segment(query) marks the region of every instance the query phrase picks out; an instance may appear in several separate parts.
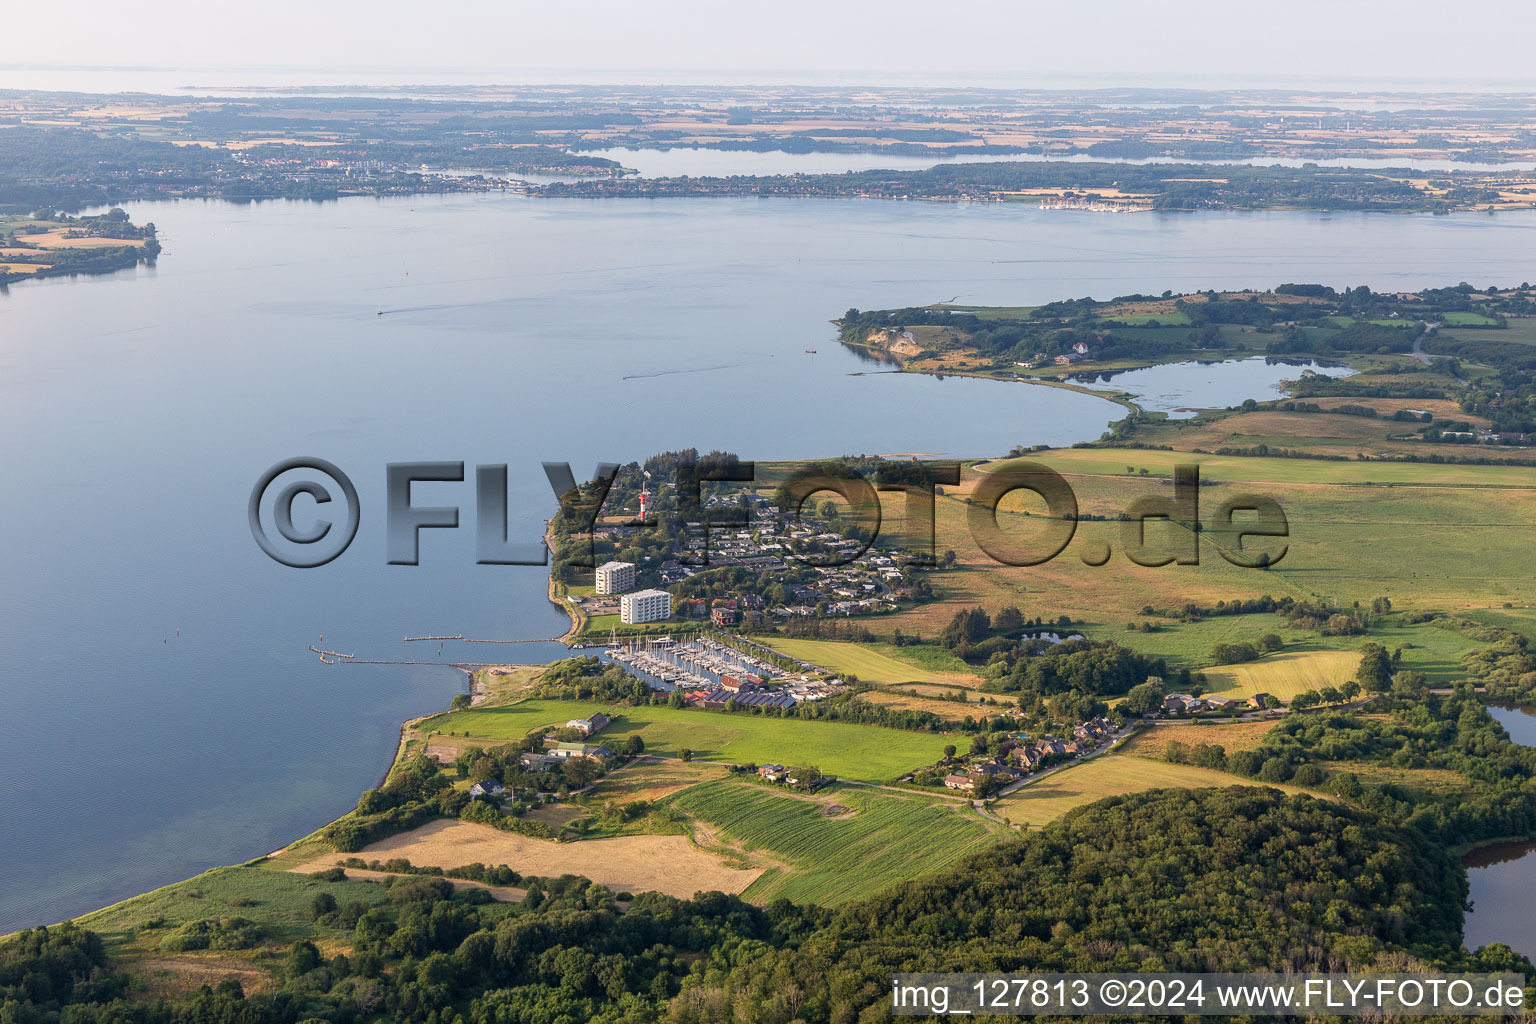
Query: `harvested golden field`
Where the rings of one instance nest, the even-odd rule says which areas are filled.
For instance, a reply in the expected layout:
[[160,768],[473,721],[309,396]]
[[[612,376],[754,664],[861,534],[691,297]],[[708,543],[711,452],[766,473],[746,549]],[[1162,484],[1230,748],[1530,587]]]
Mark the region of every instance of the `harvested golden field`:
[[[1108,797],[1158,788],[1202,788],[1244,785],[1265,785],[1233,774],[1187,765],[1165,763],[1116,752],[1104,755],[1052,775],[997,800],[992,807],[993,813],[1013,823],[1026,823],[1032,826],[1042,825],[1074,809]],[[1295,787],[1281,785],[1272,787],[1292,793],[1306,792]]]
[[375,843],[354,854],[328,853],[301,869],[308,872],[336,864],[349,855],[369,860],[405,857],[415,866],[457,867],[476,862],[494,866],[504,864],[525,875],[554,876],[569,873],[585,876],[618,892],[656,891],[686,899],[701,890],[739,893],[756,880],[762,869],[744,870],[727,866],[720,858],[699,849],[684,835],[643,835],[560,843],[500,831],[491,826],[459,821],[436,821]]
[[[920,683],[942,683],[964,686],[974,685],[980,678],[975,674],[950,668],[929,668],[908,660],[902,654],[903,648],[890,648],[831,640],[802,639],[776,636],[769,639],[770,646],[791,657],[815,664],[840,675],[853,675],[863,682],[893,684]],[[964,663],[951,659],[960,670],[965,668]]]
[[1122,745],[1121,752],[1160,760],[1167,744],[1173,741],[1181,742],[1192,746],[1198,743],[1213,743],[1221,746],[1229,753],[1256,748],[1275,726],[1273,721],[1243,721],[1234,723],[1203,725],[1184,723],[1158,724],[1138,731]]
[[1329,686],[1337,687],[1353,677],[1359,666],[1360,656],[1358,652],[1321,650],[1272,654],[1253,662],[1205,669],[1208,693],[1233,698],[1245,697],[1262,692],[1287,701],[1305,690],[1320,690]]
[[940,700],[931,697],[913,696],[907,693],[908,687],[890,687],[866,692],[862,695],[863,699],[875,704],[908,710],[929,712],[945,720],[958,721],[968,715],[975,716],[984,710],[974,703]]
[[75,238],[64,237],[73,228],[67,226],[60,226],[41,233],[21,235],[20,240],[47,249],[104,247],[109,246],[143,246],[147,240],[136,238],[79,237]]

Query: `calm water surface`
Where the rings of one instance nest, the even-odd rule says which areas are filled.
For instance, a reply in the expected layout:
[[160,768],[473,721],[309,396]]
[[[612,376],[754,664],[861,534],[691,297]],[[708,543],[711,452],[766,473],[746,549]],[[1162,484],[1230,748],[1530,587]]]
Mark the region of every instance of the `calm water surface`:
[[[1529,957],[1536,958],[1536,841],[1496,845],[1477,850],[1466,857],[1473,911],[1466,915],[1464,930],[1465,944],[1470,950],[1492,942],[1502,942]],[[1536,747],[1536,709],[1528,706],[1490,707],[1490,712],[1506,729],[1517,743]]]
[[[782,151],[716,150],[700,148],[643,149],[621,147],[585,151],[584,155],[612,159],[646,177],[815,174],[873,170],[920,170],[944,164],[987,162],[1058,162],[1074,163],[1107,162],[1135,164],[1228,164],[1297,167],[1310,163],[1327,167],[1411,167],[1424,170],[1503,170],[1530,169],[1530,162],[1480,164],[1439,158],[1395,158],[1331,157],[1327,158],[1275,157],[1200,159],[1177,157],[1121,158],[1088,155],[1048,156],[1037,154],[966,154],[945,159],[926,154],[915,156],[866,152],[793,153]],[[574,180],[567,178],[548,178],[539,180]]]
[[1312,360],[1285,360],[1257,356],[1223,361],[1190,361],[1094,376],[1080,382],[1091,389],[1131,394],[1136,404],[1149,411],[1160,411],[1175,419],[1191,417],[1200,408],[1222,408],[1240,403],[1242,399],[1270,400],[1283,397],[1282,381],[1297,379],[1308,373],[1330,376],[1343,376],[1354,372],[1346,367],[1325,364]]
[[[760,459],[911,450],[975,456],[1096,437],[1123,410],[1089,395],[1019,384],[880,373],[837,345],[829,320],[847,310],[943,301],[1031,304],[1058,298],[1320,281],[1406,290],[1457,281],[1520,282],[1536,257],[1536,218],[1262,214],[1099,216],[984,205],[757,199],[537,201],[508,196],[454,196],[312,204],[138,203],[129,212],[159,224],[166,249],[160,265],[93,279],[28,282],[0,294],[0,466],[16,497],[0,505],[6,584],[0,588],[0,702],[8,729],[0,753],[0,930],[63,918],[203,869],[269,852],[345,810],[387,765],[401,719],[443,707],[464,681],[437,661],[548,660],[563,650],[548,643],[509,648],[450,643],[442,656],[404,635],[538,640],[561,632],[565,619],[545,601],[542,569],[474,565],[473,484],[418,484],[417,503],[462,507],[464,529],[423,531],[419,567],[385,565],[382,510],[385,462],[439,459],[510,464],[512,538],[534,541],[555,504],[538,463],[568,460],[582,477],[600,460],[630,461],[669,447],[727,448]],[[362,526],[350,550],[319,570],[288,570],[258,552],[245,522],[248,491],[268,465],[296,454],[327,458],[352,475],[362,499]],[[311,643],[369,658],[426,660],[422,666],[324,666],[307,649]]]

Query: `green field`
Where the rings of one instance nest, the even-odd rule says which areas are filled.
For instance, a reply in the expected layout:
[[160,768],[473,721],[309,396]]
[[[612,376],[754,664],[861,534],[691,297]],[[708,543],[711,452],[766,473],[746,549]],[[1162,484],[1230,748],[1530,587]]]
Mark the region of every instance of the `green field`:
[[[1233,774],[1187,765],[1175,764],[1117,753],[1109,753],[1027,785],[997,801],[992,808],[993,813],[1012,822],[1040,826],[1071,810],[1111,796],[1169,787],[1196,788],[1242,785],[1266,785]],[[1295,787],[1282,785],[1273,787],[1293,793],[1305,792]]]
[[812,764],[835,776],[862,781],[883,782],[939,758],[949,738],[936,734],[889,729],[869,725],[653,706],[633,707],[547,700],[531,700],[503,706],[485,707],[441,714],[419,724],[423,731],[468,734],[471,740],[488,744],[520,739],[533,729],[584,717],[600,709],[613,720],[598,738],[609,745],[636,734],[644,740],[647,752],[668,757],[678,756],[682,748],[690,748],[698,759],[745,763]]
[[[896,882],[935,872],[996,840],[996,834],[962,805],[841,787],[825,797],[826,802],[796,799],[752,783],[721,781],[697,785],[669,799],[672,806],[707,823],[728,843],[784,862],[790,866],[770,868],[742,894],[758,904],[779,897],[828,905],[867,896]],[[829,818],[824,811],[829,802],[851,809],[852,814]]]
[[[968,498],[976,479],[1010,463],[1003,461],[978,466],[937,504],[936,546],[957,551],[957,571],[934,573],[931,581],[940,600],[885,616],[879,627],[932,637],[959,607],[975,604],[992,611],[1010,604],[1048,618],[1062,614],[1141,650],[1199,668],[1215,641],[1256,638],[1249,623],[1208,621],[1192,628],[1169,617],[1157,617],[1162,635],[1125,632],[1126,623],[1153,618],[1141,608],[1176,609],[1188,601],[1213,608],[1218,601],[1269,595],[1349,609],[1385,595],[1397,609],[1423,609],[1450,613],[1509,604],[1536,606],[1536,522],[1529,514],[1536,478],[1528,467],[1230,457],[1141,449],[1075,449],[1040,453],[1034,458],[1065,474],[1083,515],[1068,546],[1057,558],[1033,567],[1003,566],[980,549],[970,534]],[[1266,547],[1287,547],[1283,561],[1265,570],[1235,567],[1222,559],[1215,533],[1201,535],[1199,565],[1139,566],[1124,558],[1125,525],[1114,520],[1135,500],[1170,496],[1166,481],[1174,465],[1188,462],[1201,466],[1200,517],[1209,523],[1223,501],[1256,492],[1277,502],[1287,515],[1289,536]],[[1011,542],[1040,549],[1050,523],[1038,498],[1021,491],[1003,502],[996,521]],[[1147,540],[1154,545],[1189,535],[1165,521],[1148,523]],[[1452,667],[1453,658],[1435,657],[1437,671]],[[1092,555],[1108,548],[1108,561],[1099,566]],[[1288,643],[1304,639],[1275,628]]]
[[[931,682],[965,685],[977,683],[978,678],[960,659],[935,647],[900,648],[887,644],[859,644],[837,641],[773,637],[767,641],[774,648],[789,656],[818,665],[838,674],[853,674],[862,682],[890,683]],[[909,650],[918,652],[927,665],[920,665],[905,654]]]
[[[1171,476],[1174,465],[1195,462],[1200,465],[1202,477],[1230,481],[1292,483],[1327,483],[1348,485],[1391,484],[1442,487],[1459,486],[1536,488],[1536,479],[1528,467],[1369,461],[1335,461],[1243,456],[1222,456],[1200,453],[1139,449],[1092,449],[1057,450],[1030,456],[1065,474],[1095,475],[1125,477],[1125,466],[1146,467],[1153,476]],[[1006,467],[1011,460],[1001,460],[982,467],[983,473]]]

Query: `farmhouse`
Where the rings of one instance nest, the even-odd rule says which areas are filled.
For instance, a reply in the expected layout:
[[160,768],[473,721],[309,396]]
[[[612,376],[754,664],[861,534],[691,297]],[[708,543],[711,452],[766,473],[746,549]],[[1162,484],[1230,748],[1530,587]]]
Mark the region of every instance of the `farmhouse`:
[[765,780],[772,782],[777,782],[784,778],[786,773],[785,765],[777,764],[765,764],[758,767],[758,775]]
[[606,746],[567,742],[558,742],[548,749],[550,756],[561,759],[568,759],[572,757],[599,758],[597,759],[613,757],[612,753]]
[[1266,707],[1271,699],[1267,693],[1257,692],[1248,698],[1247,702],[1248,706],[1253,708],[1262,709]]
[[569,720],[565,724],[567,728],[579,730],[587,737],[599,732],[609,724],[610,719],[601,712],[596,712],[590,718],[584,719]]
[[490,797],[499,798],[505,795],[506,791],[501,782],[493,777],[474,784],[470,787],[469,792],[472,797]]

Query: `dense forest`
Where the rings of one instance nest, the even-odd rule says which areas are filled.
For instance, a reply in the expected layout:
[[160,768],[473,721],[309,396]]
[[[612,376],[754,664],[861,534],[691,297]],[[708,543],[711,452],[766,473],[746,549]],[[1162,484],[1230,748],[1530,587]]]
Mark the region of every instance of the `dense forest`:
[[129,997],[129,979],[108,959],[98,938],[70,925],[24,932],[0,944],[0,1019],[18,1024],[188,1024],[390,1020],[431,1024],[574,1024],[588,1020],[690,1024],[844,1024],[885,1018],[891,974],[902,971],[1358,969],[1408,954],[1430,964],[1466,970],[1530,969],[1526,960],[1498,945],[1469,956],[1460,951],[1459,927],[1466,882],[1454,859],[1413,831],[1384,828],[1367,812],[1274,789],[1237,788],[1200,791],[1159,790],[1102,801],[1032,834],[977,855],[941,875],[907,883],[835,911],[778,900],[763,908],[714,892],[683,900],[651,893],[627,899],[576,877],[532,881],[524,903],[494,906],[473,890],[456,893],[444,879],[411,875],[388,882],[387,898],[315,908],[353,926],[346,952],[327,955],[309,941],[296,941],[279,962],[275,989],[249,996],[233,981],[177,1002]]

